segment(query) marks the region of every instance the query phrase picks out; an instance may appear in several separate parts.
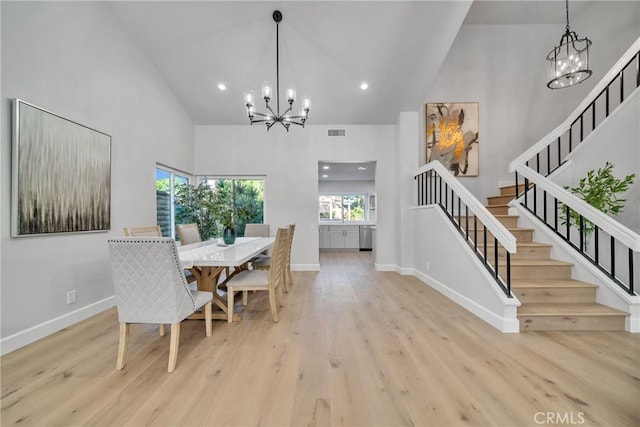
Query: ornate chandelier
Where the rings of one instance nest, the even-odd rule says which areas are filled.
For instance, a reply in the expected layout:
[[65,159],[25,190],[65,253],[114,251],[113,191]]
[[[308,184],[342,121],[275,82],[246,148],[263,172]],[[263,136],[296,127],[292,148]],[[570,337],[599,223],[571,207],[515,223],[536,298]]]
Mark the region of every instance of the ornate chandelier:
[[566,0],[566,30],[560,41],[559,45],[550,51],[546,58],[549,64],[549,81],[546,86],[551,89],[559,89],[572,86],[580,83],[587,79],[591,76],[592,72],[589,68],[589,47],[592,43],[587,37],[580,39],[576,33],[570,30],[568,0]]
[[268,131],[275,123],[280,123],[288,132],[291,124],[301,125],[303,128],[308,116],[310,109],[310,102],[308,98],[304,99],[299,115],[291,115],[290,113],[293,109],[293,104],[296,97],[296,91],[294,87],[287,87],[286,92],[288,107],[283,113],[280,113],[279,68],[279,24],[282,20],[282,13],[276,9],[272,16],[276,24],[276,111],[274,112],[269,103],[272,97],[272,89],[268,82],[264,82],[262,88],[262,94],[268,113],[262,113],[255,111],[254,106],[255,96],[254,91],[250,90],[246,91],[244,95],[248,116],[251,124],[258,123],[265,123]]

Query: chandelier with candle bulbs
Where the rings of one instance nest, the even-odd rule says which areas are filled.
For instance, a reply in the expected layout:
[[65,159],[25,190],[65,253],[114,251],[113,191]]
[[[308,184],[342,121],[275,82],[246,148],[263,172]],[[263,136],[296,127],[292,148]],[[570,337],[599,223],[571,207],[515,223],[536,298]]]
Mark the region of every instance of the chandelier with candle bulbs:
[[587,37],[580,39],[575,32],[570,30],[569,21],[569,11],[568,0],[566,0],[566,30],[562,37],[558,46],[551,50],[547,56],[549,77],[547,87],[551,89],[559,89],[569,87],[581,83],[590,77],[592,72],[589,68],[589,48],[592,43]]
[[284,112],[280,112],[279,46],[279,25],[283,17],[281,11],[275,10],[272,16],[276,24],[276,86],[275,91],[276,101],[275,112],[269,104],[273,95],[272,87],[267,82],[263,83],[262,90],[262,97],[265,102],[265,107],[268,113],[263,113],[255,111],[255,95],[253,90],[247,90],[244,95],[247,114],[251,124],[258,123],[265,123],[268,131],[275,123],[280,123],[288,132],[291,124],[301,125],[303,128],[308,116],[310,109],[310,102],[308,98],[303,99],[301,110],[298,115],[292,114],[294,104],[296,97],[296,89],[292,86],[286,88],[286,96],[288,107]]

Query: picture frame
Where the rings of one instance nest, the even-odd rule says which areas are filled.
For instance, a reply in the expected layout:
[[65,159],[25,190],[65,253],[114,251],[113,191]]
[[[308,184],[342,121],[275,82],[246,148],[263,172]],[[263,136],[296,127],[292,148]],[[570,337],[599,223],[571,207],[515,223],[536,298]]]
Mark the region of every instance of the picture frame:
[[425,103],[425,117],[426,133],[425,138],[426,162],[428,163],[434,160],[438,160],[456,176],[479,176],[479,104],[475,102],[441,102],[439,103]]
[[11,236],[17,237],[64,233],[93,232],[104,232],[110,230],[111,186],[111,136],[66,118],[20,99],[14,98],[13,103],[12,161],[12,219]]

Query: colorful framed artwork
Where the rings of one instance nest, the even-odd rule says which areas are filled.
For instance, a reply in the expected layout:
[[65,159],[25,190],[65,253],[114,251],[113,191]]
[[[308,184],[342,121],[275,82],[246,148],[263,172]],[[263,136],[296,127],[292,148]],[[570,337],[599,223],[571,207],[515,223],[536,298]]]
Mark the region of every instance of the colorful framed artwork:
[[19,99],[14,99],[12,157],[12,237],[62,233],[108,231],[110,227],[111,167],[111,136],[82,125]]
[[428,163],[434,160],[438,160],[456,176],[479,176],[479,107],[477,102],[452,102],[450,103],[427,103],[425,107],[426,139],[426,159]]

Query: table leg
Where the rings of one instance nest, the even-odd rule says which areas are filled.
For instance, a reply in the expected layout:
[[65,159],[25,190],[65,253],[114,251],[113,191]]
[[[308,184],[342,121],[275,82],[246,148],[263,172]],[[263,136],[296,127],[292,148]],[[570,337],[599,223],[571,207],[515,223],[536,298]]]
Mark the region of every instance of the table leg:
[[[213,302],[222,312],[216,312],[212,313],[212,318],[216,320],[227,320],[227,303],[217,292],[217,283],[221,274],[225,267],[206,267],[208,266],[198,267],[195,266],[189,269],[195,277],[197,281],[198,290],[212,292],[213,296]],[[195,313],[187,318],[191,319],[204,319],[204,313]],[[240,316],[234,313],[233,320],[236,321],[242,320]]]

